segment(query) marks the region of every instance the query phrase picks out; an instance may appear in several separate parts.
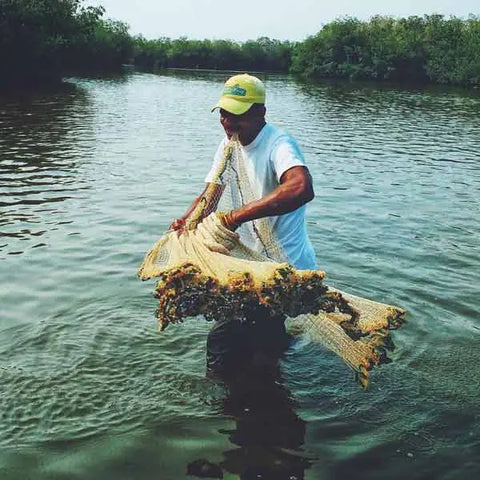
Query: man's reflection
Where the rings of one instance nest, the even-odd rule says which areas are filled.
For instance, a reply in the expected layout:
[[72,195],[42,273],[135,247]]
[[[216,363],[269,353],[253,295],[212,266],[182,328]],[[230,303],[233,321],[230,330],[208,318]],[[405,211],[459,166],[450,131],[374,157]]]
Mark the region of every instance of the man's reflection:
[[236,428],[221,433],[228,433],[230,441],[239,447],[224,452],[224,459],[220,465],[226,471],[239,475],[241,479],[267,479],[284,480],[304,479],[304,470],[309,467],[309,462],[302,456],[300,449],[304,442],[306,423],[295,414],[293,402],[282,381],[279,366],[279,360],[292,340],[286,332],[283,318],[268,318],[256,316],[255,320],[242,323],[234,322],[217,323],[210,333],[207,342],[207,368],[209,376],[220,380],[226,385],[227,395],[223,403],[224,413],[235,418]]

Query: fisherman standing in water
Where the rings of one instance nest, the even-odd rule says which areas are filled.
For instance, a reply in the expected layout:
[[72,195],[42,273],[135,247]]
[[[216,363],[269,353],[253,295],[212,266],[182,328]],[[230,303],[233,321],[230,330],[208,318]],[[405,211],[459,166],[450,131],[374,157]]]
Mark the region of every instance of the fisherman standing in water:
[[[170,228],[181,231],[185,226],[187,219],[201,200],[212,182],[224,154],[225,147],[232,136],[237,135],[245,167],[254,190],[255,200],[245,204],[220,216],[223,226],[233,231],[238,230],[241,241],[263,254],[261,241],[251,245],[243,238],[241,226],[250,222],[268,217],[273,234],[290,264],[298,269],[316,269],[315,253],[307,235],[305,216],[306,204],[314,198],[312,179],[299,146],[290,135],[265,120],[265,86],[257,77],[246,74],[232,76],[226,81],[220,99],[212,111],[219,109],[221,124],[226,134],[216,152],[212,167],[205,180],[206,188],[193,202],[183,216],[172,223]],[[260,313],[257,318],[242,323],[233,321],[216,323],[208,337],[208,368],[213,371],[230,371],[246,361],[254,360],[257,352],[269,353],[278,358],[288,342],[284,324],[284,317],[263,321]],[[207,214],[217,206],[212,207]]]

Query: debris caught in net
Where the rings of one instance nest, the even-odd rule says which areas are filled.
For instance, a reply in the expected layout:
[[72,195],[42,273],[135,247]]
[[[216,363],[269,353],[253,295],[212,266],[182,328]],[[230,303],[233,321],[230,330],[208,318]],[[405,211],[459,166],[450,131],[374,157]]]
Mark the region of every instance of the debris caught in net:
[[137,274],[143,280],[159,277],[154,296],[158,299],[157,316],[160,330],[187,318],[202,315],[208,320],[224,320],[246,322],[259,315],[268,318],[286,317],[290,330],[308,335],[315,341],[321,343],[341,357],[355,372],[360,384],[366,389],[371,368],[389,361],[388,352],[394,349],[390,331],[402,325],[405,313],[403,309],[341,292],[323,284],[324,271],[297,270],[288,264],[286,257],[271,228],[268,217],[243,224],[236,233],[224,227],[215,211],[230,211],[256,199],[243,162],[238,138],[232,138],[227,144],[214,179],[187,220],[184,233],[169,231],[148,252]]

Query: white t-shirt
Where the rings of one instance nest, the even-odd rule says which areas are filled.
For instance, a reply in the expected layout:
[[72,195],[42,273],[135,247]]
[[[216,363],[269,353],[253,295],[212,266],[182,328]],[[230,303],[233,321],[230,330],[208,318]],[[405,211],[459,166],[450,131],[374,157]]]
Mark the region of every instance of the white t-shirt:
[[[250,182],[258,199],[263,197],[271,192],[279,185],[282,174],[291,168],[297,166],[305,166],[305,162],[302,152],[294,139],[284,131],[270,124],[266,124],[253,141],[248,145],[241,147],[244,162]],[[275,237],[282,247],[290,263],[297,269],[317,269],[315,254],[307,234],[305,218],[306,205],[305,205],[292,212],[278,216],[269,217]],[[223,157],[224,148],[228,140],[226,135],[217,149],[212,167],[205,179],[206,184],[212,182],[219,163]],[[260,245],[248,245],[256,250],[261,251]],[[243,241],[240,229],[240,236]]]

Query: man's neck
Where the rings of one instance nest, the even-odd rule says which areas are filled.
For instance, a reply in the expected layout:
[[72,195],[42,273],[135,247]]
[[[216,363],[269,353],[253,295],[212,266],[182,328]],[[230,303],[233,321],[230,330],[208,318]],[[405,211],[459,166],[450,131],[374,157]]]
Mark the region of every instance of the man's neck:
[[239,140],[242,146],[246,146],[253,142],[263,128],[266,124],[266,122],[264,119],[256,125],[254,129],[250,132],[246,138],[241,137],[240,135]]

